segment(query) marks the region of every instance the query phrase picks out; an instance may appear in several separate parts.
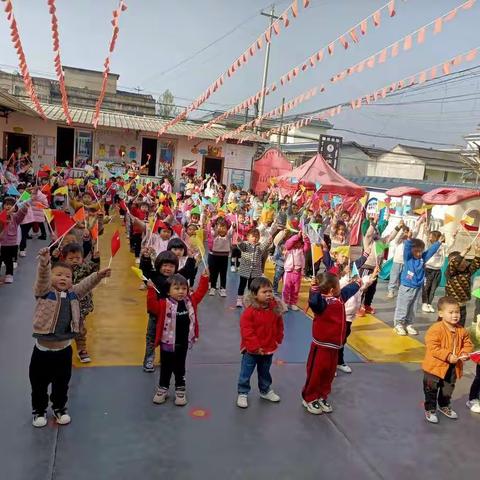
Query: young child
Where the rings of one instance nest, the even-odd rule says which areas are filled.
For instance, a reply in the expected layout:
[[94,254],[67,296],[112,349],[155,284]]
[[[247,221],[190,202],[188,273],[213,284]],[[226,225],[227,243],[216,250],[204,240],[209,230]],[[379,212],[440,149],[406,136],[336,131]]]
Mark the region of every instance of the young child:
[[[83,248],[80,244],[70,243],[62,248],[62,252],[61,257],[64,262],[71,267],[73,276],[73,284],[76,285],[82,280],[100,269],[100,259],[99,252],[93,252],[92,259],[85,261],[83,255]],[[80,330],[75,339],[77,350],[77,354],[80,362],[85,363],[92,362],[87,350],[87,334],[86,319],[87,315],[93,311],[94,307],[92,293],[87,293],[80,301]]]
[[170,251],[175,254],[178,259],[178,273],[188,280],[190,287],[193,287],[197,270],[196,265],[196,261],[192,257],[188,255],[188,251],[187,247],[183,241],[179,238],[175,237],[170,240],[167,246],[167,251]]
[[209,295],[214,296],[217,290],[217,280],[220,275],[220,288],[219,293],[221,297],[227,297],[226,288],[229,254],[231,249],[232,233],[228,226],[227,222],[223,218],[218,218],[208,230],[208,244],[209,248],[208,265],[210,272],[210,288]]
[[101,279],[110,276],[110,268],[93,273],[76,285],[73,285],[72,271],[70,266],[59,261],[51,268],[49,249],[45,248],[40,251],[37,276],[34,287],[36,302],[33,324],[33,336],[36,340],[31,359],[29,370],[29,375],[32,391],[33,427],[44,427],[47,423],[46,412],[48,405],[48,386],[52,383],[50,399],[55,418],[57,423],[63,425],[70,423],[71,419],[66,408],[72,365],[72,355],[71,342],[82,328],[80,314],[79,301],[100,283]]
[[419,239],[407,239],[404,245],[404,265],[401,276],[401,284],[398,293],[394,318],[394,330],[399,336],[412,335],[418,335],[417,331],[413,326],[415,319],[415,314],[416,306],[421,294],[425,276],[425,264],[437,251],[441,245],[441,241],[434,242],[425,252],[425,245],[423,241]]
[[423,383],[425,398],[425,419],[431,423],[438,423],[437,410],[438,403],[438,411],[451,419],[458,419],[457,413],[451,409],[450,403],[456,380],[462,376],[463,362],[469,359],[469,355],[473,350],[473,345],[465,328],[459,324],[460,316],[460,305],[454,298],[446,296],[439,299],[438,306],[438,321],[427,330],[425,338],[426,352],[422,367],[424,374]]
[[290,309],[297,312],[300,308],[297,305],[300,289],[302,276],[305,265],[305,254],[310,248],[310,242],[308,236],[299,233],[289,238],[285,243],[284,250],[285,250],[284,265],[283,296],[283,300]]
[[247,241],[238,243],[238,247],[242,253],[239,270],[240,279],[239,283],[237,301],[236,306],[239,308],[243,307],[243,297],[246,287],[250,285],[253,279],[263,276],[263,269],[262,265],[263,261],[263,256],[268,249],[272,241],[271,237],[259,243],[260,233],[257,228],[251,228],[247,234]]
[[161,363],[159,385],[153,398],[154,404],[162,404],[167,400],[172,373],[175,377],[175,405],[182,406],[187,404],[185,381],[185,364],[188,349],[192,347],[199,335],[199,329],[197,307],[208,291],[209,276],[208,271],[203,271],[197,290],[190,294],[187,280],[182,275],[176,274],[167,279],[166,284],[168,291],[167,297],[159,299],[150,282],[147,297],[148,310],[156,316],[156,326],[155,347],[160,345],[161,353]]
[[252,280],[250,287],[250,293],[245,298],[245,309],[240,318],[241,348],[242,360],[238,383],[238,391],[237,406],[241,408],[248,408],[248,395],[250,391],[250,379],[256,367],[258,375],[258,384],[261,398],[274,402],[279,402],[280,398],[271,387],[272,379],[270,372],[273,355],[283,340],[284,330],[282,314],[283,310],[281,303],[274,299],[272,285],[268,278],[260,277]]
[[136,261],[137,264],[140,264],[140,254],[141,250],[142,240],[143,233],[145,229],[145,222],[148,217],[148,204],[143,201],[138,208],[136,205],[131,207],[130,213],[129,217],[132,223],[131,228],[130,243],[133,248]]
[[466,305],[471,298],[471,282],[472,276],[480,267],[480,243],[475,244],[475,257],[471,260],[466,260],[465,257],[473,246],[471,245],[461,253],[457,251],[450,253],[448,257],[448,265],[446,273],[447,281],[445,291],[446,295],[455,298],[458,302],[460,306],[460,311],[461,315],[459,324],[465,327],[467,310]]
[[273,257],[273,261],[275,265],[274,275],[272,284],[274,296],[279,296],[278,290],[280,281],[284,276],[285,271],[284,268],[284,264],[285,260],[284,255],[284,246],[286,241],[292,236],[292,231],[284,229],[276,234],[273,242],[275,247]]
[[[471,385],[469,395],[469,399],[466,404],[470,411],[474,413],[480,413],[480,363],[477,363],[475,377]],[[480,350],[480,322],[473,322],[468,330],[475,352]]]
[[[178,269],[178,258],[172,251],[166,251],[159,254],[155,261],[155,269],[153,270],[150,262],[150,268],[142,271],[146,278],[152,281],[158,291],[157,293],[158,299],[166,298],[168,292],[166,283],[167,279],[176,273]],[[155,370],[154,364],[155,356],[155,342],[157,323],[157,316],[149,310],[147,301],[147,308],[148,318],[146,336],[146,344],[143,365],[143,371],[147,373],[153,373]]]
[[307,362],[307,375],[305,384],[302,391],[303,405],[309,413],[316,415],[333,412],[333,408],[327,401],[338,364],[338,352],[344,344],[346,333],[346,323],[345,302],[359,291],[361,285],[359,281],[351,283],[341,289],[336,275],[328,273],[318,273],[316,278],[312,283],[309,298],[309,306],[314,314],[312,333],[313,337]]

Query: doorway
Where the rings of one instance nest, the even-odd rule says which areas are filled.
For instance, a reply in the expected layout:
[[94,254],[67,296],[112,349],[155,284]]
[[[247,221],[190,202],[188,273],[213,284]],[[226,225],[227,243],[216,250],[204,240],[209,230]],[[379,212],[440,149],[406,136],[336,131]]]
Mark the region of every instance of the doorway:
[[141,165],[145,165],[147,162],[147,155],[150,155],[150,158],[148,166],[148,176],[155,176],[156,174],[157,147],[157,139],[148,138],[144,137],[142,140],[142,148]]
[[224,157],[217,157],[205,156],[204,158],[202,175],[204,176],[208,174],[211,176],[215,175],[216,179],[218,183],[222,183],[223,171]]
[[66,162],[68,161],[70,166],[73,166],[74,150],[75,131],[73,128],[57,127],[57,135],[56,158],[56,165],[61,166],[66,166]]
[[31,154],[31,135],[15,133],[5,132],[4,135],[4,158],[9,159],[12,154],[14,153],[17,148],[21,148],[22,153],[27,153]]

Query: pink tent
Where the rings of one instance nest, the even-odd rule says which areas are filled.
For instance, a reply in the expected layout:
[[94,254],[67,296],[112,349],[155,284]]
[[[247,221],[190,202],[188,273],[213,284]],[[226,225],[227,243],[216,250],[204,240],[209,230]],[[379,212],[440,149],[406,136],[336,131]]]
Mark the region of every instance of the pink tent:
[[343,177],[327,164],[321,155],[317,154],[307,162],[288,173],[278,177],[279,184],[282,190],[292,191],[297,189],[298,183],[308,188],[318,190],[318,185],[321,185],[319,192],[337,195],[341,195],[361,197],[365,194],[365,189],[348,180]]
[[291,164],[281,151],[275,148],[270,148],[263,154],[261,158],[254,162],[252,173],[252,188],[256,194],[259,194],[267,191],[270,186],[270,178],[276,178],[291,171],[293,167]]

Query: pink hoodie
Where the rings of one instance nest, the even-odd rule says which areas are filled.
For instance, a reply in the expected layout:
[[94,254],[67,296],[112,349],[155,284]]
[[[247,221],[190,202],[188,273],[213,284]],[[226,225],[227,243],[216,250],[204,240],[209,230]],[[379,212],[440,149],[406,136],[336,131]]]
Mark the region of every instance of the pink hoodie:
[[303,270],[305,266],[305,253],[309,250],[310,246],[310,242],[307,237],[303,241],[303,246],[300,248],[294,248],[295,243],[302,239],[302,234],[300,233],[289,238],[285,243],[285,247],[284,247],[286,251],[284,263],[284,271],[289,272]]

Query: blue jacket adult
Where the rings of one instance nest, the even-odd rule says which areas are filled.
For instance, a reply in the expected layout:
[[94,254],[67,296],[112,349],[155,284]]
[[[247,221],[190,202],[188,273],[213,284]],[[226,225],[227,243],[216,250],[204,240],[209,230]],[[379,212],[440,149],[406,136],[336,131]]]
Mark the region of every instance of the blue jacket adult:
[[404,266],[401,275],[401,285],[411,288],[419,288],[423,286],[425,277],[425,264],[437,251],[441,247],[441,242],[435,242],[426,250],[424,252],[420,258],[414,258],[412,251],[412,246],[413,242],[409,239],[404,242]]

